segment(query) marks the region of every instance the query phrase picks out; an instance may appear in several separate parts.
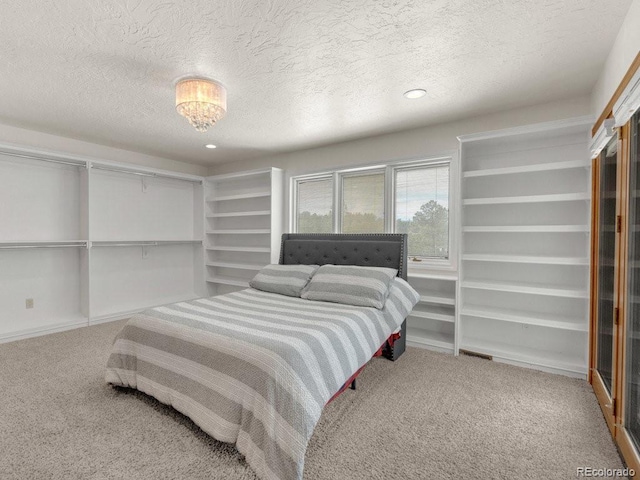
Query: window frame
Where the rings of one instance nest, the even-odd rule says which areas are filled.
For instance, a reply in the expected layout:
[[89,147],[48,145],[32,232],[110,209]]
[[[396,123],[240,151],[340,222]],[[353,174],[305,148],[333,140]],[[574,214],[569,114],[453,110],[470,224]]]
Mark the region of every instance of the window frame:
[[384,173],[384,233],[395,233],[395,191],[396,175],[398,171],[416,168],[434,167],[445,165],[449,166],[448,200],[449,204],[448,221],[448,259],[427,257],[418,262],[408,261],[409,270],[417,272],[424,269],[454,271],[457,267],[457,243],[456,239],[459,202],[456,202],[459,182],[457,161],[458,153],[454,153],[389,162],[383,164],[379,163],[347,168],[295,175],[290,176],[289,228],[291,232],[297,232],[297,224],[298,184],[307,181],[332,179],[333,196],[332,211],[332,217],[333,233],[340,233],[342,223],[343,179],[347,177],[378,173]]

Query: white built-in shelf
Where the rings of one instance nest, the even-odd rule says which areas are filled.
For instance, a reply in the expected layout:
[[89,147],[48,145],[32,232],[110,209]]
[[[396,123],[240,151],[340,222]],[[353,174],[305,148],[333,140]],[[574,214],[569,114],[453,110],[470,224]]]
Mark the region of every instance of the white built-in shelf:
[[589,259],[580,257],[537,256],[510,255],[486,254],[467,254],[462,256],[463,261],[491,262],[496,263],[513,263],[559,265],[573,265],[578,266],[585,265],[589,265]]
[[466,350],[490,355],[497,359],[516,362],[521,364],[532,365],[545,368],[583,375],[587,373],[587,368],[580,360],[567,355],[562,352],[545,350],[518,345],[517,349],[514,349],[513,345],[508,345],[495,342],[488,342],[475,339],[472,341],[466,340],[459,345],[460,350]]
[[435,272],[414,270],[408,273],[408,278],[424,279],[428,279],[448,281],[457,281],[458,277],[457,273],[439,272]]
[[453,313],[449,314],[427,311],[419,311],[414,309],[410,314],[411,317],[423,318],[426,319],[452,323],[455,321],[455,317]]
[[244,235],[249,234],[253,235],[254,234],[269,234],[271,230],[267,229],[217,229],[215,230],[209,230],[205,233],[213,235],[232,235],[239,234]]
[[201,244],[204,240],[188,239],[181,240],[175,239],[177,240],[108,240],[92,241],[91,243],[93,247],[105,247],[148,246],[175,245],[186,244],[192,244],[194,245]]
[[590,193],[581,192],[577,193],[559,194],[535,195],[523,196],[501,197],[473,198],[463,199],[463,205],[480,205],[503,204],[539,203],[556,202],[564,202],[588,200],[590,199]]
[[453,336],[442,333],[417,328],[407,327],[407,342],[430,347],[435,347],[439,349],[443,349],[449,351],[453,351],[454,345]]
[[468,306],[461,310],[460,314],[466,316],[524,324],[566,330],[582,332],[588,332],[588,328],[586,324],[580,324],[578,319],[568,319],[564,317],[558,317],[551,315],[538,315],[528,314],[525,312],[509,310],[497,308],[491,308],[475,306]]
[[207,262],[207,266],[213,267],[226,268],[236,269],[253,270],[257,271],[262,269],[266,265],[258,264],[231,263],[229,262]]
[[61,247],[87,247],[87,240],[50,241],[40,241],[0,241],[0,249],[9,249],[32,248],[45,248],[52,247],[50,248]]
[[229,285],[240,287],[248,288],[249,286],[248,281],[244,281],[239,279],[227,277],[219,276],[211,276],[207,278],[207,282],[211,283]]
[[588,232],[590,231],[590,227],[586,225],[490,225],[488,226],[466,226],[461,229],[465,233],[573,233]]
[[210,246],[206,247],[207,250],[218,251],[240,252],[253,253],[268,253],[271,251],[269,247],[245,247],[223,246],[216,245],[214,246]]
[[208,214],[206,218],[230,218],[250,216],[268,216],[272,213],[268,210],[262,211],[252,211],[234,212],[218,213]]
[[238,200],[271,196],[271,191],[260,191],[262,192],[257,192],[242,194],[223,196],[217,196],[208,197],[207,200],[209,202],[214,202],[227,201]]
[[547,286],[543,287],[537,284],[509,283],[501,283],[490,281],[477,281],[463,281],[461,285],[463,288],[518,293],[555,297],[578,298],[588,298],[588,291],[580,289],[571,289],[559,286]]
[[420,295],[420,303],[428,303],[442,305],[448,305],[455,306],[455,300],[454,298],[437,295],[431,294],[429,295]]
[[520,166],[477,170],[463,172],[463,177],[468,178],[490,176],[536,172],[541,172],[557,170],[562,170],[578,168],[589,168],[589,165],[582,160],[573,160],[575,161],[553,162]]

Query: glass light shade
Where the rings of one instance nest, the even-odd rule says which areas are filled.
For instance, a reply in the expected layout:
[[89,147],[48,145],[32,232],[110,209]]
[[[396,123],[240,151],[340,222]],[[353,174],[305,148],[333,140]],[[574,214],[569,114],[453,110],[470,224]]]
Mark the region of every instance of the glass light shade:
[[205,132],[226,114],[227,103],[226,98],[226,89],[221,85],[211,80],[201,79],[184,79],[176,84],[176,109],[178,113],[186,118],[192,126],[201,132]]

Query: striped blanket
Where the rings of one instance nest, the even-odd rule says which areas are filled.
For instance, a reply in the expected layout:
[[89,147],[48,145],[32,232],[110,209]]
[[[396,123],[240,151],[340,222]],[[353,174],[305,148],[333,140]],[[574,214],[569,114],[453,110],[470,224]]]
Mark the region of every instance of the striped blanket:
[[389,297],[383,310],[307,300],[249,289],[229,294],[154,308],[132,317],[115,339],[107,367],[106,381],[114,385],[136,388],[173,407],[189,417],[207,433],[220,441],[234,443],[260,478],[286,480],[302,478],[306,448],[324,405],[360,367],[367,363],[389,336],[396,331],[420,297],[410,285],[398,277],[392,282]]

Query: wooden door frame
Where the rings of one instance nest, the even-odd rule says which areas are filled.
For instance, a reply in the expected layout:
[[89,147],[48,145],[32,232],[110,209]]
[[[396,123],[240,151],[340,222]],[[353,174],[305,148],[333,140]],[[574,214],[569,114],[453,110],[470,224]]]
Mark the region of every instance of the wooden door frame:
[[[621,340],[620,316],[621,296],[621,265],[624,230],[624,221],[619,232],[616,227],[615,237],[614,258],[613,318],[611,380],[611,392],[609,393],[601,376],[597,370],[598,348],[598,301],[599,271],[600,199],[600,180],[601,170],[604,166],[601,161],[602,151],[594,161],[595,170],[593,174],[592,221],[591,257],[592,261],[591,276],[591,286],[592,290],[590,310],[591,317],[589,378],[611,434],[615,438],[620,413],[621,401],[619,379],[622,366],[618,348],[623,344]],[[618,150],[616,156],[616,225],[619,217],[622,217],[626,195],[622,192],[626,175],[624,168],[626,161],[623,156],[621,131],[616,132],[618,139]],[[617,308],[619,315],[614,314]]]

